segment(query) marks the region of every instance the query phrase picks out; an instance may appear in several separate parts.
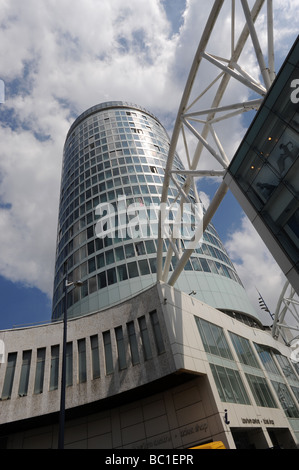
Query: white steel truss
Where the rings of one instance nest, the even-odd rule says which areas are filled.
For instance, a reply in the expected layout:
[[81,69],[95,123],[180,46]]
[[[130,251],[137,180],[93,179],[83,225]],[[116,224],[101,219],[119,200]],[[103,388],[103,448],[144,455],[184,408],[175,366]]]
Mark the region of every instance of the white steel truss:
[[[250,9],[248,0],[216,0],[213,5],[197,49],[182,97],[173,131],[166,167],[161,202],[167,204],[169,186],[171,179],[177,187],[176,202],[181,203],[187,200],[192,204],[188,194],[192,188],[197,203],[199,201],[196,184],[197,179],[201,177],[215,178],[219,186],[204,215],[203,226],[198,228],[202,233],[195,232],[193,239],[200,239],[228,190],[223,178],[233,155],[227,155],[216,130],[217,123],[227,120],[248,111],[258,110],[275,77],[274,64],[273,5],[272,0],[256,0]],[[157,279],[174,285],[193,251],[193,247],[182,250],[181,244],[170,231],[168,235],[169,243],[168,253],[164,262],[162,257],[163,241],[161,234],[162,221],[160,212],[157,260]],[[218,34],[221,27],[221,12],[229,3],[230,9],[230,58],[224,58],[208,52],[209,44],[214,32]],[[259,78],[253,78],[251,73],[241,66],[240,58],[245,46],[251,39],[251,52],[255,54]],[[227,104],[225,100],[228,87],[233,80],[237,83],[245,86],[251,99]],[[263,53],[255,23],[261,14],[265,14],[263,7],[266,7],[267,21],[267,50]],[[207,64],[211,64],[215,70],[204,90],[201,84],[201,71]],[[186,171],[181,171],[174,167],[174,158],[177,151],[186,164]],[[236,21],[237,8],[243,11],[244,28],[240,29],[240,21]],[[179,188],[173,177],[174,172],[183,174],[184,180]],[[170,274],[170,263],[173,253],[178,259],[175,270]],[[208,168],[201,168],[202,153],[208,155]],[[201,109],[200,105],[208,100],[212,104]],[[240,36],[236,39],[238,29]],[[215,162],[218,168],[214,169]]]
[[[224,58],[208,52],[209,43],[214,32],[219,32],[217,21],[224,6],[228,5],[228,0],[215,0],[198,46],[182,97],[174,127],[166,167],[161,202],[167,203],[169,185],[171,180],[175,183],[177,190],[176,202],[187,201],[192,204],[188,196],[192,188],[197,203],[199,201],[196,182],[199,178],[214,178],[218,183],[218,188],[204,215],[201,233],[195,232],[194,239],[200,239],[228,190],[223,178],[233,155],[227,155],[216,130],[217,124],[249,111],[258,110],[275,78],[274,59],[273,10],[273,0],[253,0],[251,10],[247,0],[230,0],[231,19],[230,24],[230,58]],[[292,286],[287,282],[282,291],[273,317],[272,334],[274,338],[281,339],[288,345],[299,336],[299,301]],[[179,277],[193,251],[193,248],[182,250],[182,246],[170,231],[168,252],[163,264],[162,250],[163,237],[158,238],[157,269],[157,278],[173,286]],[[253,99],[226,104],[225,98],[228,87],[233,80],[244,85]],[[250,70],[246,70],[239,63],[242,52],[248,42],[255,56],[259,74],[258,79],[253,77]],[[263,53],[256,26],[259,15],[266,15],[267,29],[267,45]],[[215,74],[204,89],[200,86],[201,69],[208,63],[214,66]],[[238,21],[239,36],[236,41],[236,7],[243,9],[244,24],[241,30]],[[184,160],[187,165],[184,171],[174,168],[174,158],[177,151],[182,159],[182,148],[184,153]],[[180,188],[172,176],[181,173],[185,178]],[[201,168],[202,155],[204,151],[208,157],[208,168]],[[174,254],[178,260],[175,269],[170,273],[170,261]],[[209,94],[211,105],[201,108],[201,102],[206,103]],[[160,231],[162,222],[160,213],[159,219]],[[216,86],[216,91],[211,95],[211,90]],[[219,168],[214,169],[215,162]],[[178,149],[180,140],[182,144]]]

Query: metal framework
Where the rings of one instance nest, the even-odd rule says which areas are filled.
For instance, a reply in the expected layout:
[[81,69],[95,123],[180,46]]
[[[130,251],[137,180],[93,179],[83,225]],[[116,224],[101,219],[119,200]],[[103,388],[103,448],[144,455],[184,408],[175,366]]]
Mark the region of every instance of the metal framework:
[[[233,155],[227,155],[216,131],[217,124],[248,111],[257,110],[260,106],[275,77],[274,65],[273,10],[272,0],[256,0],[251,10],[247,0],[215,0],[198,46],[182,97],[173,131],[165,172],[161,203],[167,204],[169,185],[174,173],[179,172],[174,166],[174,158],[177,151],[186,164],[186,170],[181,172],[186,179],[179,188],[175,180],[177,188],[176,202],[182,205],[184,201],[195,203],[189,197],[192,188],[197,203],[199,201],[196,185],[197,178],[214,178],[216,182],[221,182],[203,217],[203,227],[197,227],[201,232],[205,230],[227,192],[229,187],[224,183],[223,177]],[[162,221],[160,212],[157,260],[157,278],[173,286],[184,268],[193,251],[192,247],[182,250],[181,244],[170,231],[169,235],[169,248],[164,264],[162,255],[163,237],[161,233]],[[208,52],[208,48],[214,32],[219,35],[221,28],[221,12],[230,5],[230,44],[229,59]],[[240,64],[240,57],[249,38],[254,48],[249,52],[254,52],[259,73],[259,78],[254,78]],[[231,81],[245,86],[247,95],[252,99],[229,104],[225,103],[228,87]],[[255,22],[263,12],[265,2],[267,9],[267,51],[263,54]],[[208,64],[213,66],[207,86],[202,90],[201,71]],[[170,262],[173,254],[178,258],[176,267],[169,277]],[[208,160],[208,169],[201,167],[204,153],[205,164]],[[193,239],[200,239],[202,234],[195,231]],[[240,30],[240,13],[243,19],[243,29]],[[237,31],[241,32],[236,40]],[[206,107],[208,101],[212,104]],[[200,107],[204,102],[204,108]],[[237,12],[239,17],[237,22]]]
[[294,288],[290,284],[289,282],[286,282],[283,288],[279,299],[277,305],[276,310],[274,314],[274,320],[272,328],[272,336],[277,339],[281,337],[285,344],[289,346],[294,340],[299,339],[299,300]]
[[[172,136],[165,173],[161,202],[167,204],[168,189],[174,174],[181,173],[185,179],[179,188],[177,181],[173,180],[177,188],[176,202],[182,204],[185,200],[192,204],[195,200],[189,199],[191,188],[198,203],[197,182],[198,178],[213,178],[218,188],[203,217],[203,227],[199,227],[200,233],[195,232],[194,239],[200,239],[228,190],[223,178],[233,155],[227,154],[217,132],[217,124],[227,122],[226,132],[230,133],[229,120],[249,111],[258,110],[275,78],[274,59],[273,0],[256,0],[251,2],[251,8],[247,0],[216,0],[213,5],[196,52],[181,100]],[[158,238],[157,269],[157,279],[168,283],[173,286],[179,277],[193,251],[192,247],[182,250],[181,242],[170,231],[168,235],[169,245],[168,252],[164,264],[162,254],[163,237]],[[274,315],[272,331],[273,337],[278,338],[279,334],[288,343],[286,329],[295,330],[299,336],[299,330],[297,326],[292,327],[286,323],[286,315],[292,308],[292,318],[299,326],[299,302],[295,300],[295,294],[287,282],[283,290]],[[230,9],[230,18],[229,57],[221,57],[208,51],[214,34],[219,36],[222,26],[221,15],[228,4]],[[240,85],[244,85],[248,99],[231,103],[227,98],[228,85]],[[249,66],[250,70],[241,65],[242,54],[247,49],[256,60],[255,68],[258,72],[258,79],[252,76],[252,62]],[[177,152],[186,165],[186,171],[181,171],[174,167],[174,158]],[[267,28],[263,28],[262,35],[258,32],[257,21],[263,15],[266,20]],[[204,87],[201,79],[208,66],[210,70],[209,81]],[[169,272],[170,262],[173,254],[179,259],[173,272]],[[263,41],[267,43],[263,51],[259,36],[263,36]],[[161,230],[162,222],[160,213],[159,225]],[[291,290],[286,298],[285,296],[288,289]],[[239,23],[243,17],[243,26]]]

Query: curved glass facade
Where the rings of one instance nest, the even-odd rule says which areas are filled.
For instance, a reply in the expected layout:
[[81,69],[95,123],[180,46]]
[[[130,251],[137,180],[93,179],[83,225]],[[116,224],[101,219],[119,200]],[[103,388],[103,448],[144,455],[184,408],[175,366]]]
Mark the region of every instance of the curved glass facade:
[[[156,282],[156,234],[155,211],[150,212],[150,207],[159,206],[169,145],[169,137],[156,117],[141,107],[124,102],[107,102],[92,107],[78,117],[69,130],[64,149],[58,227],[52,320],[61,319],[64,311],[64,287],[66,275],[69,281],[81,280],[83,285],[68,292],[68,317],[80,316],[118,303],[148,287]],[[210,224],[204,235],[202,242],[198,245],[175,286],[186,292],[196,291],[196,297],[216,308],[256,315],[248,300],[239,278],[214,227]],[[145,208],[145,214],[147,234],[137,239],[123,231],[130,221],[130,215],[126,208],[135,203]],[[99,236],[99,223],[105,207],[115,208],[115,231],[112,236]],[[175,201],[176,187],[172,181],[169,190],[169,205]],[[174,162],[178,169],[184,168],[177,155]],[[173,257],[170,269],[174,267],[177,259]],[[119,211],[119,200],[123,205],[123,212]],[[164,239],[164,252],[166,256],[167,243]]]

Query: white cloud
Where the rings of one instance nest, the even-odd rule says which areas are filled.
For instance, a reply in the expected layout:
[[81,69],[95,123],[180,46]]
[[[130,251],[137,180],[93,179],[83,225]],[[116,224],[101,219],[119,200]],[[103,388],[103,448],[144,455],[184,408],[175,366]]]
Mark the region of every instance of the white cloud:
[[96,103],[108,100],[125,100],[139,103],[151,110],[166,107],[170,92],[168,69],[174,57],[176,40],[170,38],[170,26],[159,2],[139,0],[124,2],[119,0],[55,1],[41,2],[36,0],[1,2],[0,53],[2,58],[3,78],[6,84],[6,103],[1,107],[2,115],[0,133],[2,145],[0,153],[1,203],[9,206],[0,211],[0,241],[2,248],[0,256],[0,273],[13,281],[20,281],[31,286],[35,286],[51,295],[54,263],[59,189],[63,144],[68,128],[75,116]]
[[208,194],[203,191],[199,191],[198,194],[199,197],[201,202],[204,207],[204,208],[208,208],[210,203],[210,198]]

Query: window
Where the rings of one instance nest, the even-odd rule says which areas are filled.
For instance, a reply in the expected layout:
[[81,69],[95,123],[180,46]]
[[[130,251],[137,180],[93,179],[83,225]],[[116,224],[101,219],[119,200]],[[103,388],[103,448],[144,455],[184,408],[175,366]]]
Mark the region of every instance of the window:
[[138,348],[134,323],[133,321],[132,321],[127,324],[127,329],[129,338],[129,342],[131,355],[132,364],[135,365],[139,363],[140,362]]
[[92,371],[92,378],[95,379],[100,377],[100,369],[99,350],[98,339],[98,335],[95,335],[90,337],[91,349]]
[[73,385],[73,346],[72,342],[66,344],[66,386],[70,386]]
[[110,264],[114,263],[114,255],[113,250],[109,250],[105,253],[106,255],[106,263],[107,265]]
[[115,329],[115,333],[117,345],[118,359],[119,369],[122,370],[126,368],[127,367],[126,362],[126,354],[124,342],[123,331],[121,326],[116,328]]
[[195,317],[196,323],[203,342],[204,347],[207,352],[214,355],[233,360],[233,357],[228,345],[227,341],[224,335],[223,329],[211,323],[201,319],[199,317]]
[[137,264],[136,262],[130,262],[132,263],[128,263],[128,268],[129,278],[139,277],[137,276],[139,276]]
[[124,251],[122,245],[121,247],[115,248],[115,255],[116,261],[120,261],[124,259]]
[[151,269],[152,274],[155,274],[157,272],[156,259],[157,258],[150,258],[149,261]]
[[96,276],[92,276],[94,277],[91,277],[88,281],[89,294],[93,293],[97,291],[97,280]]
[[98,255],[97,256],[97,268],[99,269],[105,267],[105,261],[104,254],[100,254]]
[[96,262],[95,258],[92,258],[88,260],[88,270],[89,274],[95,271],[96,269]]
[[126,258],[135,257],[135,253],[133,244],[129,244],[124,246],[125,250]]
[[139,243],[135,243],[135,247],[137,255],[143,255],[145,254],[145,250],[144,243],[142,242],[137,242]]
[[107,273],[103,272],[98,275],[98,285],[99,289],[103,288],[107,286],[106,275],[106,274]]
[[210,365],[213,375],[218,391],[221,401],[226,402],[244,404],[249,405],[250,403],[249,399],[246,392],[238,371],[220,366],[212,364]]
[[107,332],[103,332],[104,351],[105,353],[105,360],[106,374],[110,374],[113,373],[113,363],[112,348],[110,331],[105,331]]
[[148,254],[156,253],[156,250],[155,245],[153,240],[147,240],[149,241],[145,241],[146,249]]
[[82,339],[78,340],[78,375],[79,383],[87,382],[86,381],[87,377],[86,372],[86,341],[85,339]]
[[152,312],[150,312],[150,318],[153,330],[155,342],[157,348],[158,354],[162,354],[165,350],[162,334],[158,317],[156,310]]
[[50,382],[49,391],[54,390],[58,388],[59,367],[59,345],[56,345],[51,347],[51,363],[50,378]]
[[248,374],[246,376],[257,405],[262,407],[277,408],[277,406],[272,395],[265,378]]
[[32,352],[31,350],[29,351],[23,351],[22,362],[21,372],[19,386],[19,390],[18,392],[19,396],[26,396],[28,391],[29,378],[30,370],[31,358]]
[[113,284],[117,282],[116,276],[116,272],[115,268],[114,268],[107,270],[107,275],[108,285],[109,285]]
[[271,354],[271,352],[269,348],[261,345],[255,344],[254,345],[263,364],[266,370],[271,373],[277,375],[281,375],[277,366]]
[[43,392],[43,388],[44,376],[45,364],[46,350],[45,348],[41,348],[37,350],[36,375],[35,373],[35,375],[34,394],[38,394]]
[[141,275],[145,275],[150,274],[150,271],[147,259],[142,260],[138,261],[140,271]]
[[17,354],[16,352],[14,353],[9,353],[8,355],[7,364],[4,382],[1,399],[9,399],[11,396],[13,385],[15,370],[17,358]]
[[256,368],[260,368],[256,358],[254,354],[254,352],[248,340],[238,335],[234,334],[230,332],[229,334],[230,334],[232,341],[240,362],[246,365],[251,366]]
[[291,388],[296,398],[298,403],[299,403],[299,387],[296,387],[292,386]]
[[144,358],[146,360],[150,359],[152,357],[152,353],[150,343],[148,331],[145,316],[141,316],[143,317],[138,318],[138,321],[141,335]]
[[117,266],[118,277],[119,281],[127,280],[128,278],[127,272],[127,268],[125,264],[123,265]]

